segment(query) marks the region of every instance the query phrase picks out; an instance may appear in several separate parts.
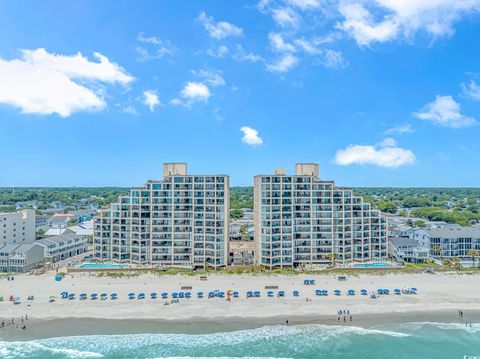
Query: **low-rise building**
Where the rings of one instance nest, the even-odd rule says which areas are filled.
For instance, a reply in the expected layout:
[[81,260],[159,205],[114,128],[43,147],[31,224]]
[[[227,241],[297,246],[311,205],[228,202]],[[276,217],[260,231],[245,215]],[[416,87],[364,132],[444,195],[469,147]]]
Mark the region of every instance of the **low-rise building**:
[[424,246],[428,248],[431,256],[437,257],[448,258],[458,257],[463,258],[470,258],[469,251],[472,250],[480,251],[480,228],[476,227],[464,227],[456,225],[450,225],[445,227],[418,229],[411,236]]
[[78,235],[73,233],[64,234],[41,239],[36,242],[44,248],[45,259],[50,261],[57,262],[85,253],[88,249],[87,236]]
[[69,222],[74,219],[74,215],[72,214],[55,214],[47,220],[47,225],[48,225],[52,228],[67,228]]
[[39,244],[34,243],[32,244],[20,244],[22,245],[12,244],[4,245],[0,250],[0,271],[5,272],[16,272],[20,273],[29,271],[39,267],[44,263],[44,249]]
[[420,243],[415,239],[411,238],[399,237],[390,237],[389,240],[389,252],[390,256],[400,261],[417,263],[422,262],[430,258],[429,248]]
[[254,241],[246,241],[239,240],[235,241],[230,241],[229,246],[229,264],[235,266],[239,266],[250,265],[254,264],[254,256],[255,246]]

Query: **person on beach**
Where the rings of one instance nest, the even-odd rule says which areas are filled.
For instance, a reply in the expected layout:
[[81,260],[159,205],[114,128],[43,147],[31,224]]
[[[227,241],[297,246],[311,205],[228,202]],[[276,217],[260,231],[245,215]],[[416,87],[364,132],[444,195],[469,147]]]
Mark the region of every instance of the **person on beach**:
[[346,322],[346,316],[344,316],[343,319],[344,322]]
[[337,321],[340,322],[340,318],[341,319],[339,315]]
[[349,319],[350,319],[351,322],[352,320],[352,316],[351,314]]
[[289,324],[288,318],[285,322],[286,326],[290,325]]

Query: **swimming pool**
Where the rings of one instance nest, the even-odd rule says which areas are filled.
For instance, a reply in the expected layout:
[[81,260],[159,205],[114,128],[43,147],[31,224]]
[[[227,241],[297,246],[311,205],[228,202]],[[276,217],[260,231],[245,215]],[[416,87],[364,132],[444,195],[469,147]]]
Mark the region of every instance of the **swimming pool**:
[[129,265],[125,265],[113,263],[84,263],[79,266],[79,268],[84,269],[125,269],[129,268]]
[[479,264],[476,260],[475,262],[475,266],[472,261],[466,262],[461,262],[461,266],[464,268],[474,268],[479,267]]
[[390,264],[388,263],[360,263],[358,264],[354,264],[354,268],[390,268],[394,267]]

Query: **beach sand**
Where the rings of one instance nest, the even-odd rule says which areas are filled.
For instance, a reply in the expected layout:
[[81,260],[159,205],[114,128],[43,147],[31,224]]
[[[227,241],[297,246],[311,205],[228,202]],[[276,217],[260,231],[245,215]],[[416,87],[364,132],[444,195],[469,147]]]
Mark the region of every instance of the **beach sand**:
[[[337,310],[348,309],[353,316],[353,325],[369,327],[379,324],[419,321],[442,322],[480,322],[480,275],[439,274],[359,275],[350,277],[345,281],[338,281],[334,275],[299,275],[295,276],[259,275],[209,275],[207,281],[201,281],[198,276],[174,275],[158,276],[147,274],[136,277],[113,278],[81,273],[69,274],[60,282],[55,281],[53,272],[38,276],[16,275],[14,281],[0,280],[0,295],[5,298],[0,304],[0,316],[8,322],[13,318],[21,326],[20,317],[28,314],[27,330],[16,329],[16,324],[0,329],[0,338],[23,340],[55,336],[95,334],[154,333],[173,332],[190,333],[227,331],[252,328],[273,324],[283,324],[288,319],[291,324],[319,323],[337,325]],[[158,293],[180,291],[182,286],[192,286],[193,299],[181,299],[179,304],[164,305],[165,299],[150,299],[150,292]],[[419,293],[415,295],[395,295],[381,296],[376,299],[358,294],[360,289],[366,289],[370,292],[380,288],[396,289],[394,288],[417,287]],[[229,302],[224,299],[196,299],[195,292],[202,291],[206,294],[214,289],[239,291],[241,295]],[[117,293],[119,298],[115,300],[78,300],[78,295],[84,293]],[[267,297],[265,287],[274,285],[287,292],[285,298]],[[147,294],[145,300],[129,300],[127,296],[130,292]],[[262,298],[246,298],[245,293],[249,290],[262,292]],[[77,295],[75,300],[59,299],[63,290]],[[328,297],[315,297],[315,289],[327,289],[330,293]],[[21,304],[16,305],[8,301],[9,295],[21,297]],[[303,279],[315,279],[317,284],[308,287],[303,284]],[[347,289],[356,289],[356,296],[346,296]],[[342,296],[335,296],[331,293],[335,288],[342,291]],[[300,297],[292,297],[292,290],[300,290]],[[35,301],[26,301],[27,295],[35,295]],[[57,296],[55,303],[49,303],[49,296]],[[464,310],[464,318],[459,318],[457,310]],[[349,325],[348,315],[345,325]],[[342,316],[340,324],[344,325]],[[306,297],[313,299],[307,302]]]

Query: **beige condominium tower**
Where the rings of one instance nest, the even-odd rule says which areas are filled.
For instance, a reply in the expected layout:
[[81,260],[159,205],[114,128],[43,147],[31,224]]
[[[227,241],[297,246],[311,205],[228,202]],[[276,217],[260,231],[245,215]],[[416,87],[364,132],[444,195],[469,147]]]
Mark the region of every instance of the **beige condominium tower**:
[[131,189],[128,194],[119,197],[118,202],[113,204],[107,209],[102,210],[94,220],[94,258],[101,260],[111,260],[117,262],[149,266],[184,267],[218,267],[226,265],[228,249],[229,187],[229,177],[225,175],[187,175],[187,163],[166,163],[163,167],[163,180],[147,181],[143,187]]
[[277,169],[274,174],[254,176],[254,218],[256,263],[270,268],[281,267],[313,266],[333,263],[348,263],[356,261],[361,262],[387,258],[387,225],[384,217],[360,196],[355,196],[351,190],[337,187],[334,182],[320,180],[318,163],[297,163],[295,175],[287,175],[285,169]]

